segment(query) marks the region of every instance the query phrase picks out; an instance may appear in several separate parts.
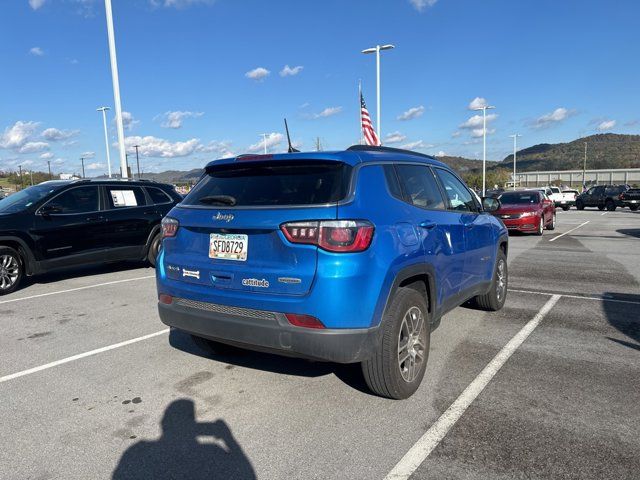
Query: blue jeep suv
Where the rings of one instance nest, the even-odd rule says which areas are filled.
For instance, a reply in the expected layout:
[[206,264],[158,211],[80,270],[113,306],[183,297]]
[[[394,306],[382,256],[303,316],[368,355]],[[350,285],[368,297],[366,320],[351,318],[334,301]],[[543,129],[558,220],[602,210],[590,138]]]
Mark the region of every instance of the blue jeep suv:
[[157,279],[159,316],[166,325],[191,333],[198,346],[216,351],[230,345],[300,357],[343,363],[361,362],[365,380],[374,393],[391,398],[407,398],[418,388],[426,369],[431,331],[446,312],[472,299],[483,310],[500,310],[507,295],[507,263],[508,235],[505,226],[488,212],[500,206],[496,199],[483,199],[484,206],[449,167],[426,155],[383,147],[354,146],[345,151],[242,156],[210,162],[198,184],[163,220],[163,246],[158,258]]

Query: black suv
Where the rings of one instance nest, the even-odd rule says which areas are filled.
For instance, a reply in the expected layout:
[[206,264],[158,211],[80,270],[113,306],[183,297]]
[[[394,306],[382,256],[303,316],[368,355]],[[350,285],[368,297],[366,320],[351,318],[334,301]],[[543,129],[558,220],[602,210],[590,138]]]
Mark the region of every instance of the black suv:
[[72,266],[126,260],[148,260],[153,266],[161,244],[160,221],[182,198],[172,186],[148,181],[93,180],[49,181],[25,189],[0,200],[0,296],[15,290],[23,277]]
[[623,207],[624,205],[619,196],[630,188],[628,185],[600,185],[591,187],[585,192],[579,195],[576,199],[576,207],[578,210],[582,210],[586,207],[596,207],[600,210],[604,210],[605,208],[609,211],[614,211],[618,207]]

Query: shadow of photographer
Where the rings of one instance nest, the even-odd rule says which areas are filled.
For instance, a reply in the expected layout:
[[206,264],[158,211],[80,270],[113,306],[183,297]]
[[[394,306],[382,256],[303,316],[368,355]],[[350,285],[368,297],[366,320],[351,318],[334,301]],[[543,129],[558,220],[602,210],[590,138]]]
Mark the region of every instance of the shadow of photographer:
[[172,402],[165,411],[162,421],[162,436],[156,441],[140,441],[128,448],[122,456],[112,476],[113,480],[126,480],[150,478],[155,480],[188,478],[196,480],[201,479],[256,479],[255,472],[249,460],[223,420],[212,422],[197,422],[195,418],[195,406],[192,400],[180,399]]

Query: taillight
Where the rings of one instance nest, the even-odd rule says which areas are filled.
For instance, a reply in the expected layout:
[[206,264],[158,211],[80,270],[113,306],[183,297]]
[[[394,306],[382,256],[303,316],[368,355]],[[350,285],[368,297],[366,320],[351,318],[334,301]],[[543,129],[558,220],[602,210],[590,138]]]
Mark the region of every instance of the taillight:
[[358,252],[366,250],[372,242],[374,227],[370,222],[355,220],[334,220],[327,221],[290,222],[281,225],[281,229],[287,240],[293,243],[312,244],[330,252]]
[[315,317],[308,315],[298,314],[294,314],[286,313],[285,316],[291,325],[308,328],[320,329],[324,329],[325,327],[320,320]]
[[179,227],[179,221],[173,218],[169,217],[165,217],[161,223],[162,234],[162,238],[173,237],[175,236]]
[[173,301],[173,297],[169,295],[165,294],[159,294],[159,296],[158,298],[160,303],[167,305],[171,305]]

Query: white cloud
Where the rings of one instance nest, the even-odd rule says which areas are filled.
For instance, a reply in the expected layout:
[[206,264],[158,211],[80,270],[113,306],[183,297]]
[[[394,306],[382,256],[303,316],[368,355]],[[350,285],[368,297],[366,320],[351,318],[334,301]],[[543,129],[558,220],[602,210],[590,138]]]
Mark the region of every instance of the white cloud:
[[[459,128],[471,131],[471,136],[475,138],[482,137],[483,133],[483,115],[474,115],[461,124]],[[487,135],[494,134],[496,129],[492,129],[488,126],[499,116],[496,114],[490,114],[486,115],[487,131]]]
[[81,155],[81,157],[85,159],[85,160],[94,158],[95,156],[95,152],[91,151],[86,151],[88,152],[83,152]]
[[42,137],[50,141],[55,141],[66,140],[76,135],[80,132],[76,130],[62,130],[55,128],[46,128],[42,133]]
[[417,11],[422,12],[436,4],[438,0],[409,0],[409,1]]
[[201,144],[199,140],[195,138],[181,142],[173,142],[152,136],[130,136],[125,138],[125,145],[127,149],[132,149],[135,145],[139,145],[139,153],[144,156],[149,157],[171,158],[188,156],[193,153]]
[[0,147],[8,149],[18,149],[27,143],[39,125],[38,122],[29,121],[25,122],[21,121],[17,121],[13,126],[6,128],[4,132],[0,137]]
[[205,145],[201,145],[196,148],[196,151],[200,153],[216,153],[218,158],[229,158],[237,155],[231,150],[231,142],[225,141],[212,141]]
[[333,116],[341,112],[343,108],[342,106],[337,106],[335,107],[328,107],[321,111],[322,112],[312,114],[308,117],[313,119],[324,118],[328,117]]
[[30,6],[33,10],[37,10],[43,6],[46,0],[29,0],[29,2],[28,2]]
[[279,72],[280,76],[284,77],[289,76],[294,76],[301,72],[302,71],[304,67],[303,66],[299,66],[291,67],[289,65],[285,65],[285,67]]
[[442,150],[439,151],[434,155],[438,157],[442,157],[446,156],[446,152]]
[[250,152],[263,152],[266,144],[267,151],[271,152],[278,146],[282,143],[284,139],[284,135],[280,133],[273,132],[268,134],[266,138],[266,143],[264,139],[256,143],[249,146],[247,150]]
[[559,107],[553,111],[538,118],[534,121],[532,126],[535,128],[543,128],[551,126],[565,120],[575,113],[563,107]]
[[484,107],[488,106],[488,103],[486,99],[482,97],[476,97],[469,103],[468,108],[470,110],[475,110]]
[[417,107],[413,107],[403,113],[396,118],[401,121],[411,120],[419,117],[423,115],[425,108],[423,105]]
[[40,158],[45,160],[49,160],[54,157],[54,154],[51,152],[47,152],[40,155]]
[[616,125],[616,120],[605,120],[600,123],[597,127],[598,132],[603,132],[612,130]]
[[399,148],[410,150],[422,149],[431,148],[434,146],[430,144],[426,144],[423,140],[419,140],[417,141],[411,142],[401,145]]
[[29,50],[29,54],[35,56],[43,56],[44,54],[43,48],[36,46],[34,47],[33,47]]
[[460,137],[461,133],[458,129],[457,131],[454,131],[451,135],[452,138],[456,138]]
[[150,4],[155,7],[173,7],[178,9],[183,8],[195,5],[211,5],[215,3],[215,0],[150,0]]
[[18,149],[18,153],[24,154],[31,153],[36,153],[41,152],[49,148],[49,144],[45,142],[26,142]]
[[245,77],[246,77],[253,80],[260,81],[267,77],[269,74],[270,76],[270,71],[265,68],[261,67],[258,67],[245,73]]
[[[122,115],[123,127],[128,130],[131,131],[134,127],[140,123],[140,121],[136,120],[131,113],[126,111],[122,111]],[[115,123],[115,118],[114,121]]]
[[177,129],[181,128],[185,119],[190,118],[197,118],[202,116],[205,112],[178,111],[167,111],[160,117],[164,119],[161,125],[164,128],[168,128]]
[[390,133],[385,137],[383,144],[387,144],[400,143],[406,139],[406,136],[402,134],[398,131]]
[[106,168],[104,167],[106,166],[102,163],[94,162],[95,163],[91,163],[85,166],[85,169],[90,170],[98,170]]

